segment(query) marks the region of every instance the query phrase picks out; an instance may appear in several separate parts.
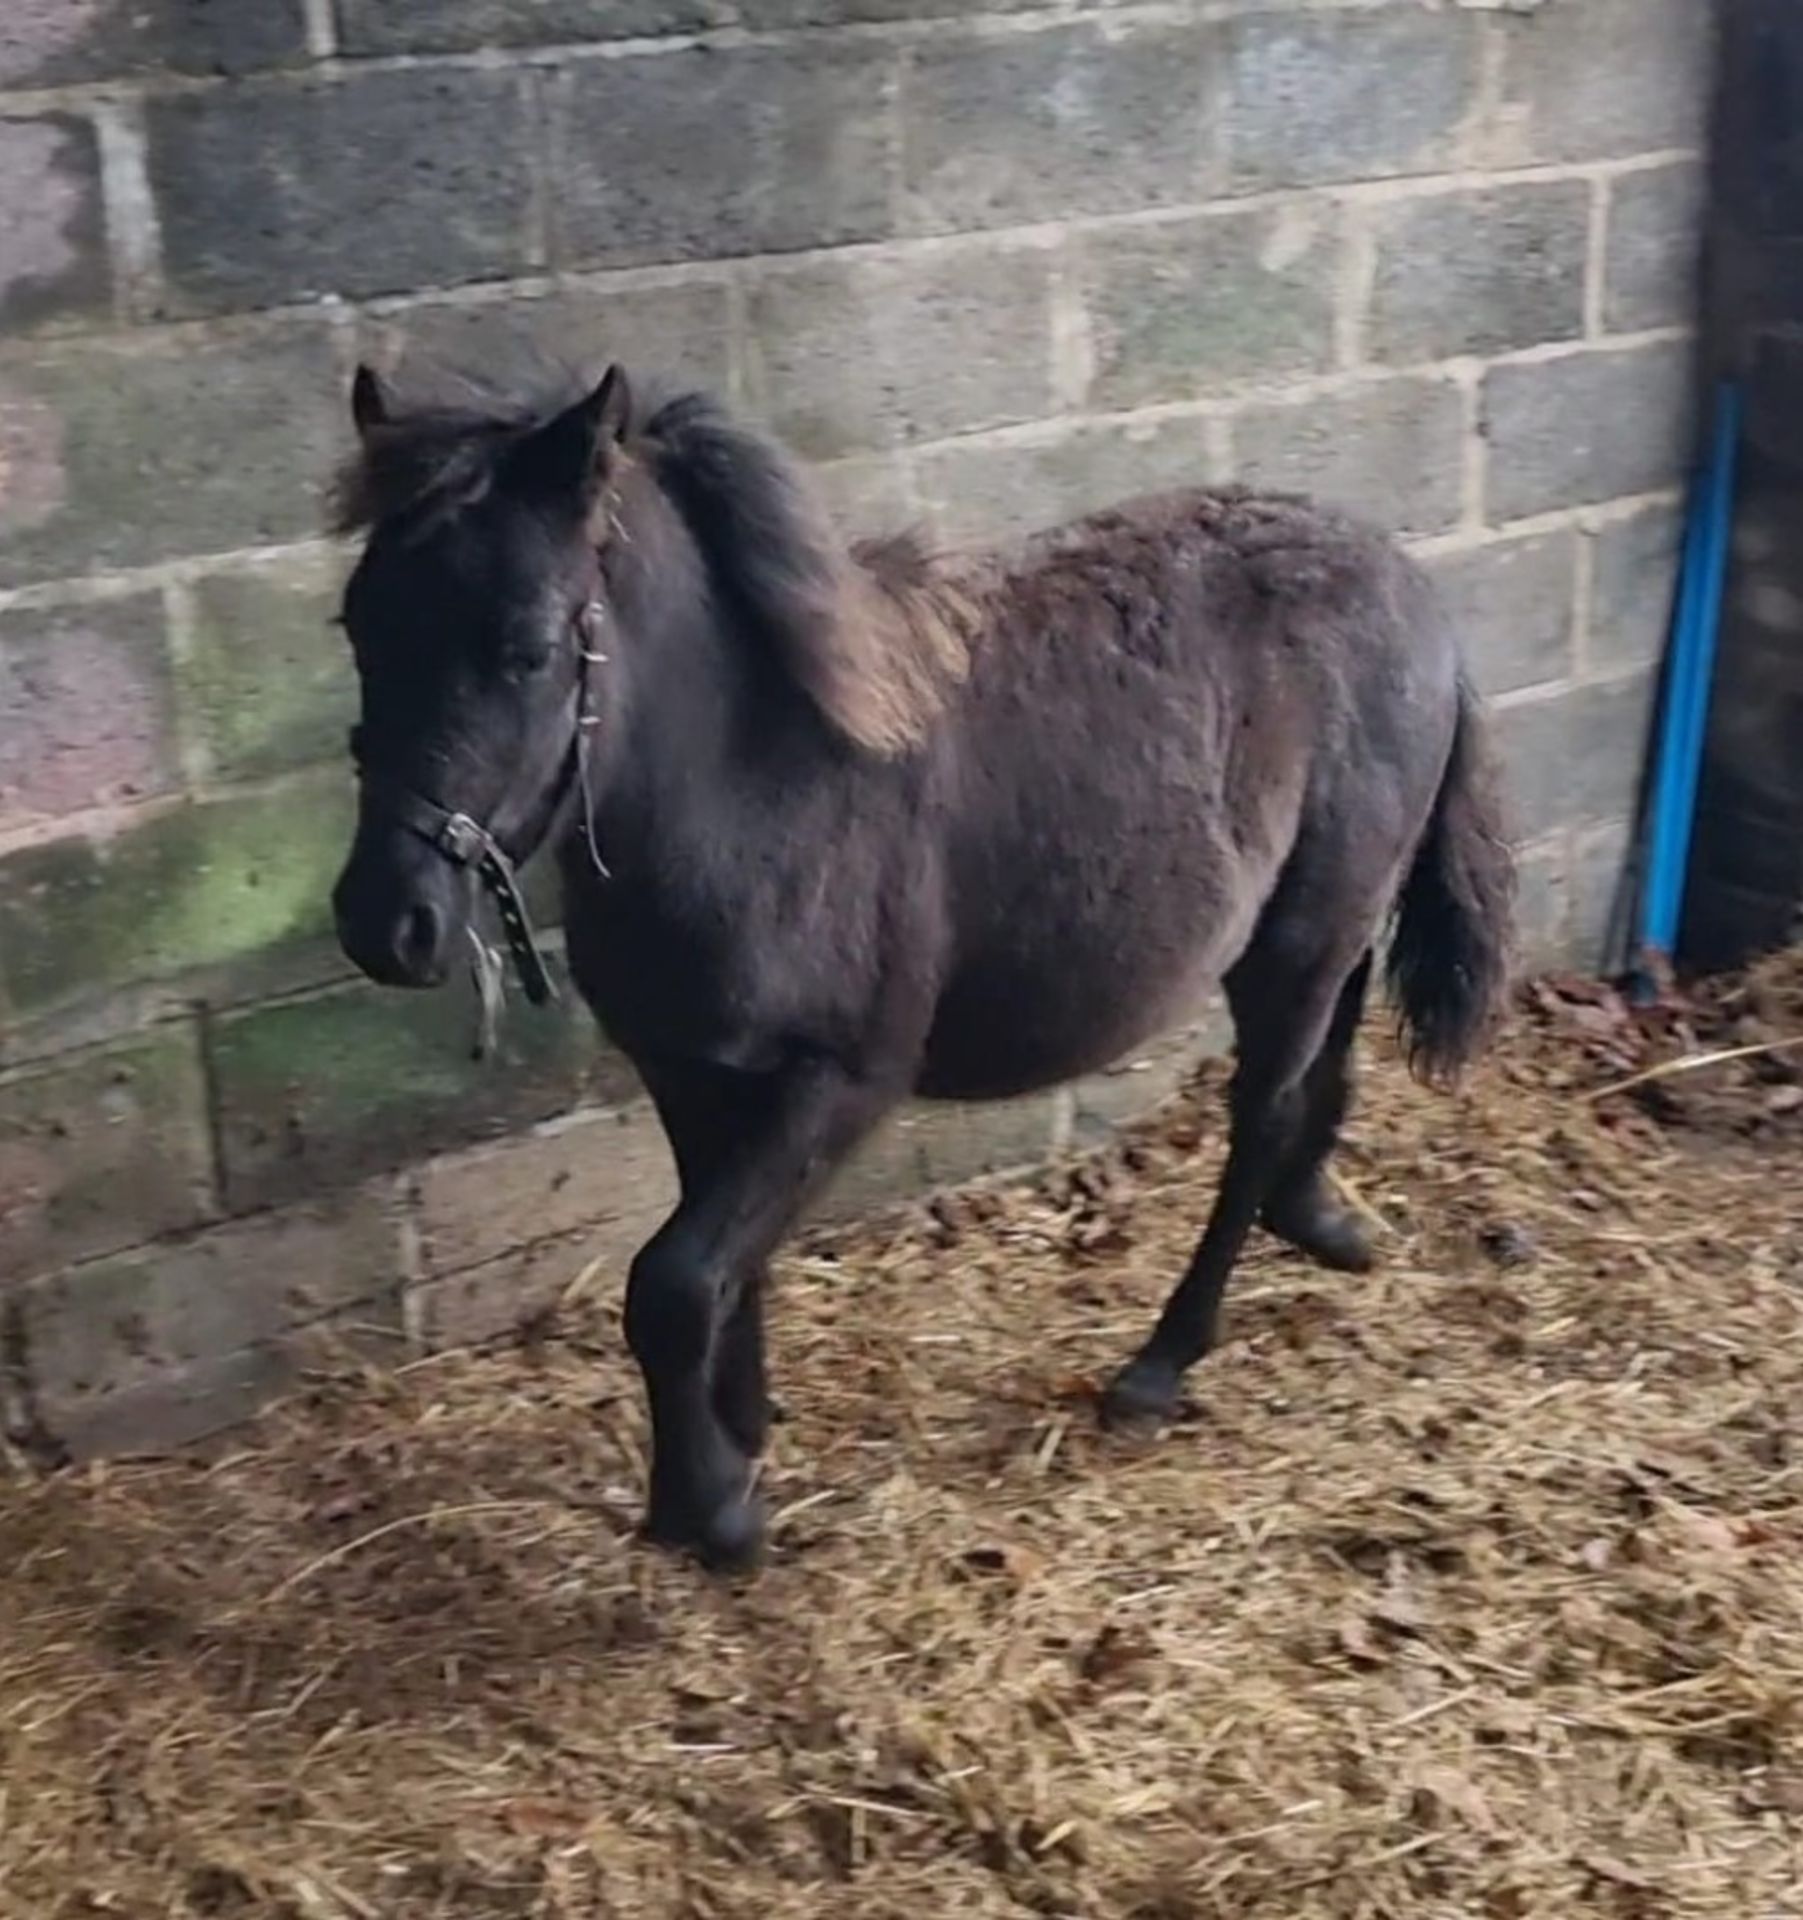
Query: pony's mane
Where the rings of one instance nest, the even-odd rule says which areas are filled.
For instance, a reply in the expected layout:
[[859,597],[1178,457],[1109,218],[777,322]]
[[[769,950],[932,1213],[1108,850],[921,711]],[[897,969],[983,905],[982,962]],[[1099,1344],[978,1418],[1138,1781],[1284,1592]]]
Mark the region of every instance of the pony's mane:
[[[756,636],[838,732],[870,751],[891,755],[919,742],[968,666],[979,615],[973,598],[940,568],[913,534],[848,547],[836,534],[796,463],[771,440],[739,424],[706,394],[683,392],[651,397],[626,452],[649,472],[686,525],[705,561],[713,592]],[[562,373],[523,396],[507,396],[464,381],[454,396],[405,407],[369,433],[338,478],[332,524],[343,535],[406,522],[420,525],[479,501],[510,451],[583,395],[584,383]]]
[[771,440],[733,421],[707,396],[690,393],[666,401],[646,422],[645,450],[656,476],[706,557],[715,593],[759,633],[790,675],[838,732],[871,751],[892,755],[919,741],[968,667],[978,619],[974,600],[933,563],[919,539],[910,534],[848,547],[833,529],[797,464]]

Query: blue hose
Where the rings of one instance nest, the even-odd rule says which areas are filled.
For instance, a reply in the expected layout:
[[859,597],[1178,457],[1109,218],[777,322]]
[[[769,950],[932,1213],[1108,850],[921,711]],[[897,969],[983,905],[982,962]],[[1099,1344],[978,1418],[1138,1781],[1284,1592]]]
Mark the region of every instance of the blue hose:
[[1720,387],[1710,451],[1693,496],[1686,531],[1664,706],[1658,740],[1648,863],[1641,905],[1640,939],[1643,956],[1670,957],[1675,950],[1685,889],[1731,535],[1736,463],[1742,408],[1739,388],[1726,382]]

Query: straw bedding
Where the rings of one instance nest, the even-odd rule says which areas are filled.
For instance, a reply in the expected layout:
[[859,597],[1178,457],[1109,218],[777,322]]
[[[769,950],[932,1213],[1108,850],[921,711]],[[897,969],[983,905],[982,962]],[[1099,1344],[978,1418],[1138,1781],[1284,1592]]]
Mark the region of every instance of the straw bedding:
[[1383,1271],[1360,1283],[1318,1273],[1261,1241],[1230,1300],[1230,1342],[1195,1378],[1191,1411],[1150,1445],[1097,1434],[1093,1383],[1143,1330],[1200,1225],[1218,1158],[1218,1073],[1105,1156],[806,1245],[781,1271],[774,1341],[786,1417],[768,1474],[776,1544],[759,1580],[727,1587],[632,1544],[643,1430],[606,1283],[579,1283],[558,1325],[513,1352],[437,1357],[395,1377],[333,1376],[205,1456],[0,1480],[0,1913],[32,1920],[269,1915],[294,1920],[1083,1916],[1088,1920],[1364,1920],[1368,1916],[1795,1919],[1803,1903],[1803,1047],[1803,959],[1638,1016],[1581,983],[1541,983],[1490,1063],[1451,1101],[1412,1088],[1377,1035],[1343,1168],[1348,1191],[1382,1225]]

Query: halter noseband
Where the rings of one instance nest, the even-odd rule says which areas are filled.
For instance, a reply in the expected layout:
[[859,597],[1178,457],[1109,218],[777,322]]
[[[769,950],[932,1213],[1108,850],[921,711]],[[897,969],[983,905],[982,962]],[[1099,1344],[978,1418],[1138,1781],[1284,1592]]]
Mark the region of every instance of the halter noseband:
[[[419,837],[456,868],[472,869],[494,903],[507,947],[528,1002],[541,1007],[557,999],[557,989],[536,941],[515,865],[490,829],[469,814],[444,807],[409,787],[373,778],[358,764],[365,793],[374,790],[393,819]],[[601,719],[592,706],[592,669],[608,659],[596,643],[605,614],[605,602],[592,597],[574,617],[577,663],[576,728],[552,804],[553,821],[574,786],[580,796],[580,827],[592,866],[602,879],[610,878],[596,842],[588,759],[590,740]]]

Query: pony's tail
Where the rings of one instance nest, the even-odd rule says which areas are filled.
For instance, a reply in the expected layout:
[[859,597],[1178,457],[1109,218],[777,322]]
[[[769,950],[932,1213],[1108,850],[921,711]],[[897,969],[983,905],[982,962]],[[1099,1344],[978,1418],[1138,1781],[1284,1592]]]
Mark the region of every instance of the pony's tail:
[[1386,967],[1391,996],[1398,1007],[1411,1070],[1430,1084],[1449,1084],[1479,1050],[1499,1019],[1507,996],[1515,887],[1514,863],[1503,833],[1498,782],[1473,690],[1461,682],[1454,742],[1430,819],[1399,896]]

